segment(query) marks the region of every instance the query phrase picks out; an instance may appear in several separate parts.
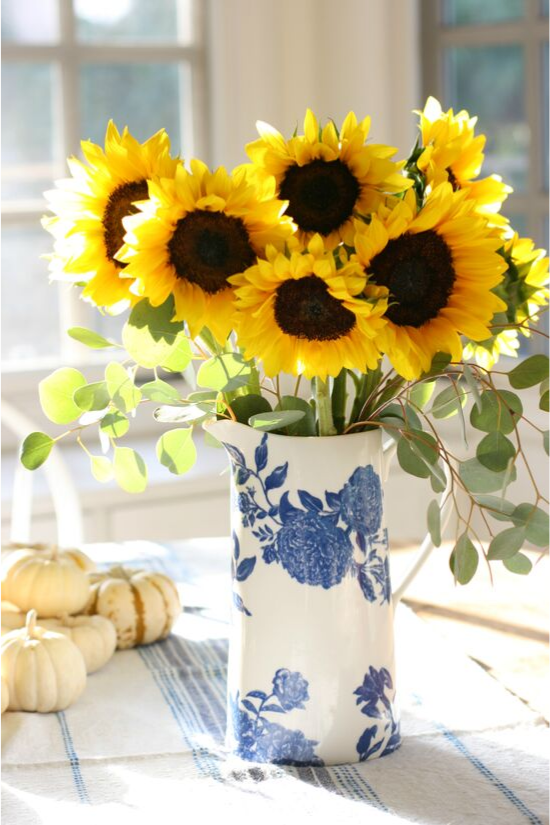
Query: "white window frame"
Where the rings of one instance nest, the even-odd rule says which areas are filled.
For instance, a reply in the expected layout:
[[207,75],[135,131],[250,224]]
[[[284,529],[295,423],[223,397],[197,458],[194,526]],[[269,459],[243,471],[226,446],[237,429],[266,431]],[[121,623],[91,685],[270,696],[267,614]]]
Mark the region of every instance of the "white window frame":
[[[206,126],[207,114],[207,66],[205,53],[206,5],[199,0],[192,0],[193,40],[191,44],[137,42],[114,44],[78,42],[76,35],[76,20],[72,0],[58,0],[59,20],[59,41],[51,44],[20,43],[6,42],[2,44],[2,62],[51,63],[57,68],[59,82],[54,92],[59,136],[59,156],[63,158],[79,154],[80,144],[79,91],[78,86],[79,68],[82,64],[137,63],[180,63],[182,84],[187,72],[189,80],[186,96],[194,116],[190,120],[180,109],[180,125],[181,141],[188,157],[198,154],[208,160],[209,144]],[[43,361],[2,362],[3,393],[28,394],[36,391],[37,382],[60,364],[77,366],[90,365],[92,373],[99,372],[99,365],[104,362],[103,354],[87,350],[64,333],[71,326],[93,327],[97,311],[78,297],[79,291],[61,284],[50,287],[58,290],[60,313],[59,317],[60,355]],[[44,199],[3,202],[1,206],[3,226],[24,225],[37,226],[48,207]]]

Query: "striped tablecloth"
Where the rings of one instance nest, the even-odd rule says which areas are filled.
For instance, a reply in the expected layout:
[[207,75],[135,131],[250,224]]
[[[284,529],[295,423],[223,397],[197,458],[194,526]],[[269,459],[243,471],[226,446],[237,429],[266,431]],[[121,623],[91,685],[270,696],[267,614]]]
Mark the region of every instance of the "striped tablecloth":
[[2,719],[3,771],[2,825],[117,823],[186,822],[217,823],[336,823],[425,823],[431,825],[542,825],[548,822],[547,727],[541,719],[471,661],[449,649],[435,633],[401,605],[396,613],[399,693],[401,697],[403,746],[390,757],[357,765],[322,768],[288,768],[252,764],[227,755],[223,749],[227,644],[228,546],[219,540],[185,543],[176,550],[147,543],[91,546],[88,550],[99,562],[115,561],[169,571],[179,583],[186,608],[169,639],[147,647],[117,652],[107,667],[90,676],[84,696],[65,712],[44,715],[7,712]]

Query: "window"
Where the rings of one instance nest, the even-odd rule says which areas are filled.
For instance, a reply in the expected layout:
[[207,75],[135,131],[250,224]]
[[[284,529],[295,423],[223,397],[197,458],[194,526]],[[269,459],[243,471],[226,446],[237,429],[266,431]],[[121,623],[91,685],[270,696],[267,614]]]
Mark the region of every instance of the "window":
[[51,251],[51,238],[39,225],[46,206],[41,192],[52,187],[54,179],[67,176],[65,157],[79,153],[80,138],[88,138],[102,145],[107,122],[111,117],[121,129],[125,124],[140,141],[164,126],[170,134],[173,151],[187,156],[206,153],[204,134],[204,51],[202,43],[202,5],[196,0],[39,0],[2,0],[2,106],[4,127],[2,137],[2,209],[3,231],[2,258],[2,359],[8,370],[47,367],[83,356],[82,347],[75,347],[63,330],[72,325],[94,326],[105,334],[115,334],[121,320],[104,318],[78,298],[78,291],[64,284],[48,284],[47,262],[39,257]]
[[[537,246],[548,246],[548,0],[422,0],[423,97],[431,94],[440,99],[444,108],[464,109],[479,116],[479,129],[488,136],[483,174],[498,173],[515,189],[503,205],[503,211],[520,235],[532,237]],[[536,335],[522,343],[522,352],[548,351],[544,338]]]
[[422,0],[423,96],[431,94],[440,99],[444,108],[466,109],[479,117],[480,131],[488,135],[484,173],[499,173],[515,189],[504,204],[503,210],[520,234],[527,234],[548,248],[548,0]]

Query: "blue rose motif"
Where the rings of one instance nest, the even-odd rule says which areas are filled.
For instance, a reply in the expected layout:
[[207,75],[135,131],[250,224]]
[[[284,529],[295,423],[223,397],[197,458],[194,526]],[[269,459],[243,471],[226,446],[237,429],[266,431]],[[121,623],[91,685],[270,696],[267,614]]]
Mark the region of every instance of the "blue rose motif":
[[362,712],[369,716],[381,718],[383,714],[377,709],[377,703],[380,702],[389,710],[390,704],[385,694],[386,687],[391,690],[393,686],[392,678],[389,672],[386,668],[381,668],[378,672],[374,667],[370,666],[369,671],[364,677],[363,684],[353,692],[357,697],[357,704],[366,703],[366,707],[362,708]]
[[273,693],[278,699],[282,707],[287,711],[297,708],[304,708],[304,703],[310,699],[308,691],[309,684],[307,680],[303,678],[299,672],[292,672],[285,667],[276,671],[273,681]]
[[277,534],[277,547],[279,559],[283,566],[292,577],[302,584],[320,585],[327,590],[341,581],[349,568],[353,550],[351,542],[345,531],[332,523],[329,519],[312,512],[298,512],[282,526]]
[[344,486],[340,492],[340,511],[343,521],[353,530],[367,536],[374,536],[380,528],[382,517],[382,491],[379,477],[371,465],[363,467],[358,467]]
[[322,761],[315,756],[314,749],[317,742],[306,738],[302,731],[288,729],[279,724],[263,720],[262,728],[257,740],[257,748],[255,757],[257,761],[270,762],[274,764],[299,766],[304,764],[313,765],[323,765]]

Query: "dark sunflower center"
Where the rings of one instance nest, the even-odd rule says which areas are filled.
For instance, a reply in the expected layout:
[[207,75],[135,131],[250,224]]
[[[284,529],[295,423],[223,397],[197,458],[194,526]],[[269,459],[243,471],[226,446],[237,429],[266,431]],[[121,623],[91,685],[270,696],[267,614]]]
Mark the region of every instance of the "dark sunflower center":
[[138,211],[133,202],[148,199],[148,189],[146,180],[141,180],[120,185],[110,195],[104,212],[102,222],[104,229],[104,240],[107,258],[118,268],[123,269],[126,265],[116,260],[115,255],[122,246],[125,232],[122,219],[128,215],[134,214]]
[[360,194],[359,183],[347,166],[339,160],[329,161],[317,159],[304,166],[293,165],[288,168],[281,184],[279,198],[289,201],[288,213],[302,230],[327,235],[339,227],[352,215],[355,204]]
[[173,235],[168,244],[170,260],[176,271],[176,275],[198,285],[207,293],[214,294],[227,287],[227,277],[243,271],[253,264],[256,257],[243,221],[239,218],[228,216],[223,213],[196,210],[178,221]]
[[344,336],[352,330],[355,324],[355,315],[329,293],[327,285],[314,274],[300,279],[285,281],[277,290],[274,313],[277,324],[284,333],[303,339],[320,341],[335,340]]
[[398,301],[386,311],[387,317],[396,324],[420,327],[429,320],[436,317],[441,309],[446,306],[453,287],[455,276],[451,252],[444,240],[433,229],[415,234],[406,234],[390,241],[384,249],[370,262],[369,273],[376,284],[386,286],[389,290],[391,299]]

